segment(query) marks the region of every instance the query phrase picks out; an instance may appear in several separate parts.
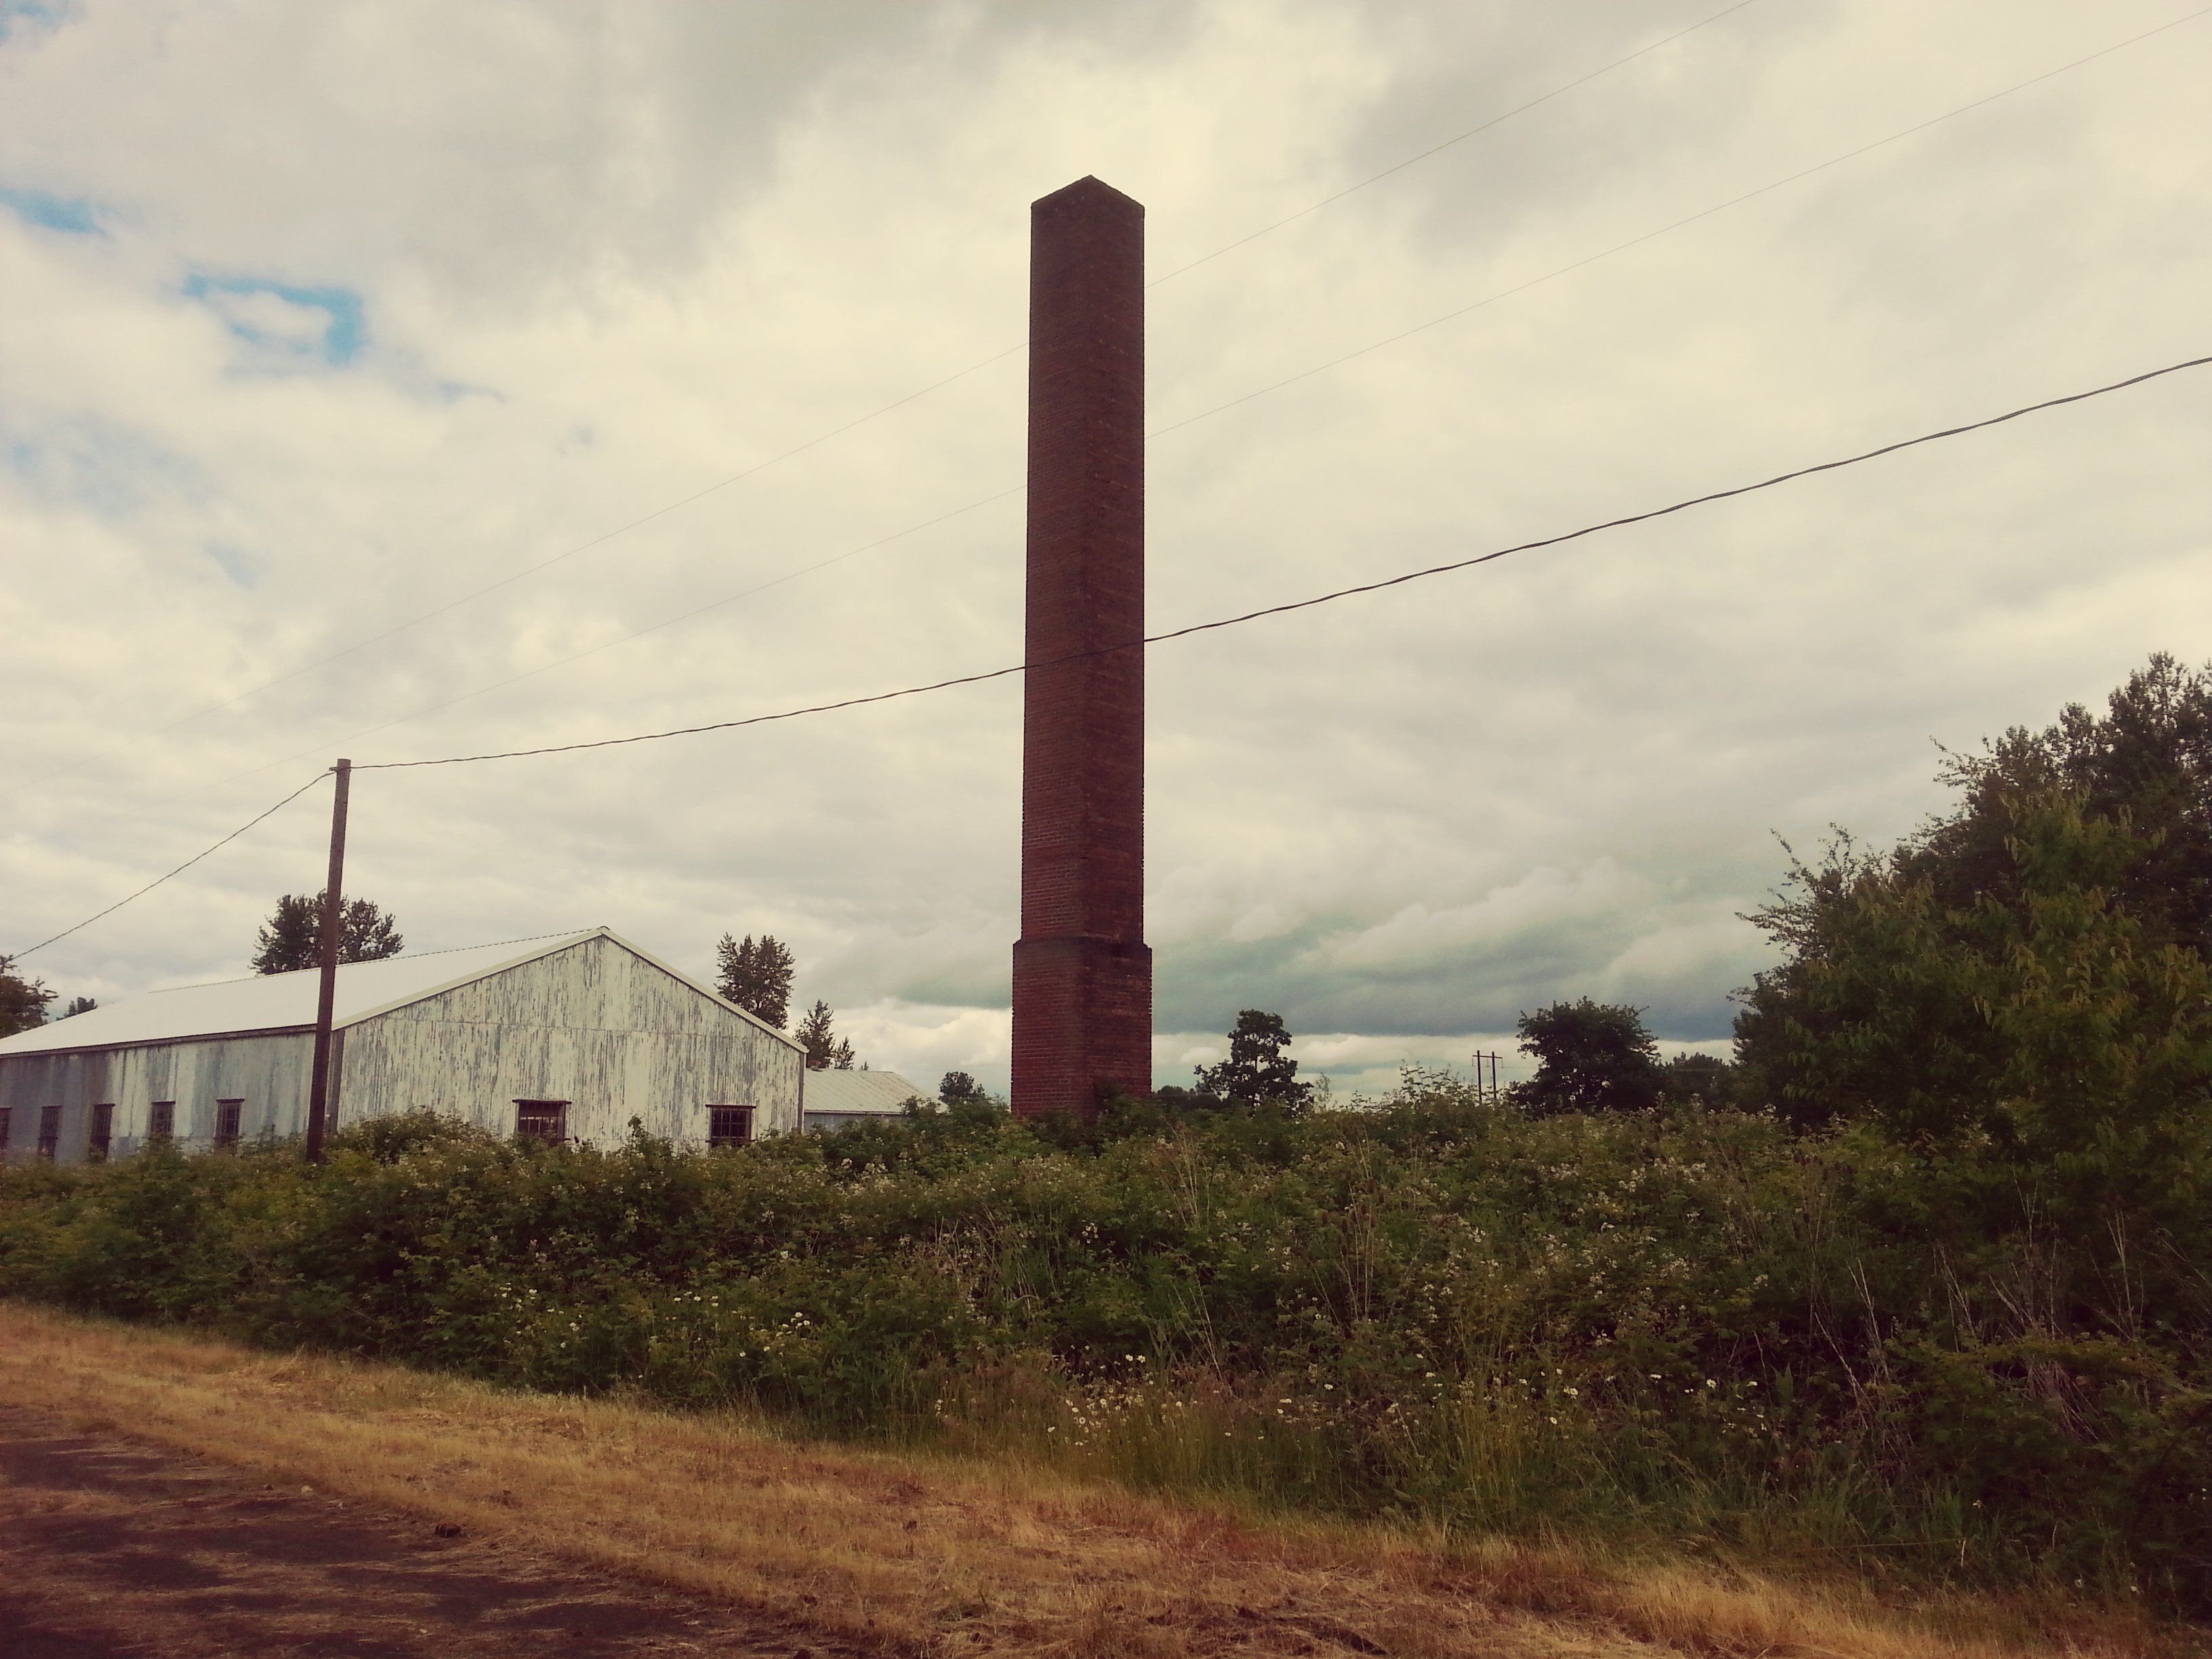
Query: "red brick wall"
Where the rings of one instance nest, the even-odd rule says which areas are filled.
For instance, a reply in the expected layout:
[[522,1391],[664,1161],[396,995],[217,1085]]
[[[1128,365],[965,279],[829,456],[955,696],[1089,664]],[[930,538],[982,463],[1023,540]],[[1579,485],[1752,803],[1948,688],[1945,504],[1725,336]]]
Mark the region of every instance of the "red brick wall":
[[[1151,1091],[1152,957],[1143,941],[1144,663],[1140,646],[1028,672],[1024,696],[1021,938],[1014,951],[1012,1097],[1016,1112],[1093,1111],[1101,1084],[1142,1094]],[[1032,204],[1026,649],[1029,664],[1140,641],[1144,632],[1143,207],[1093,179],[1085,179]]]

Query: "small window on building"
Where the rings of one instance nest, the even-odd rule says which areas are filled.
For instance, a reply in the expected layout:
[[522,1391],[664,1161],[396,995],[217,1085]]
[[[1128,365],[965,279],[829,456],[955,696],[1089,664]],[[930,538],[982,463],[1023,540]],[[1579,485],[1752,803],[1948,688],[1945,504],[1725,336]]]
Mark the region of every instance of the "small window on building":
[[744,1145],[751,1139],[753,1107],[743,1104],[708,1105],[708,1146],[715,1148]]
[[0,1107],[0,1153],[4,1153],[9,1143],[12,1119],[12,1108]]
[[517,1099],[515,1103],[516,1111],[515,1135],[517,1139],[534,1139],[551,1144],[562,1143],[567,1139],[566,1119],[569,1103],[566,1101]]
[[62,1108],[58,1105],[48,1105],[41,1108],[36,1153],[40,1158],[52,1161],[58,1154]]
[[244,1101],[238,1099],[217,1100],[212,1144],[216,1150],[234,1149],[240,1141]]
[[114,1104],[111,1103],[94,1104],[92,1108],[88,1133],[87,1155],[90,1161],[105,1161],[110,1153]]
[[156,1101],[150,1103],[148,1121],[147,1140],[166,1142],[173,1139],[175,1105],[174,1101]]

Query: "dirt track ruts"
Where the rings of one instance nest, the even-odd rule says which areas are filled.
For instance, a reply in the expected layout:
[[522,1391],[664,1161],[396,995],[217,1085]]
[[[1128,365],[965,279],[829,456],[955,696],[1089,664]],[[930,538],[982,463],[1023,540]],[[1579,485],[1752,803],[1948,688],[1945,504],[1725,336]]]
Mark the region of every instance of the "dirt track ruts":
[[0,1659],[192,1659],[274,1655],[357,1659],[427,1659],[451,1656],[769,1656],[842,1659],[862,1650],[703,1601],[696,1601],[465,1536],[441,1536],[435,1523],[295,1487],[282,1490],[217,1465],[71,1429],[52,1417],[0,1407]]

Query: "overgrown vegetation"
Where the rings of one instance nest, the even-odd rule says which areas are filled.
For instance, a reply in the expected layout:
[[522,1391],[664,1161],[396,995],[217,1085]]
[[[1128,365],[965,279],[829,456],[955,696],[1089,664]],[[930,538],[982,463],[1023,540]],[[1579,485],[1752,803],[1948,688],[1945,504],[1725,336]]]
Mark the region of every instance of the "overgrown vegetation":
[[13,1170],[0,1191],[0,1283],[9,1293],[137,1318],[186,1322],[257,1341],[367,1353],[537,1387],[763,1408],[826,1432],[1020,1448],[1146,1486],[1234,1492],[1348,1514],[1424,1516],[1474,1529],[1597,1531],[1832,1561],[1876,1553],[1934,1574],[2058,1580],[2202,1609],[2212,1561],[2212,1397],[2204,1389],[2209,1236],[2137,1213],[2070,1238],[2040,1223],[2064,1180],[1909,1152],[1865,1127],[1803,1136],[1770,1117],[1684,1109],[1531,1119],[1438,1079],[1414,1079],[1399,1099],[1367,1112],[1224,1109],[1164,1125],[1138,1107],[1084,1146],[1055,1146],[985,1108],[701,1157],[641,1139],[609,1152],[496,1143],[434,1120],[395,1120],[349,1133],[319,1172],[285,1152],[188,1160],[160,1150],[106,1168]]
[[2081,713],[1960,764],[1960,809],[1886,858],[1841,848],[1765,915],[1785,956],[1750,995],[1735,1075],[1626,1062],[1638,1097],[1490,1102],[1447,1076],[1411,1076],[1395,1098],[1348,1109],[1209,1097],[1115,1104],[1098,1124],[1014,1125],[975,1094],[937,1115],[697,1157],[643,1139],[602,1151],[499,1143],[425,1116],[365,1126],[315,1170],[284,1150],[187,1161],[161,1149],[106,1168],[15,1168],[0,1183],[0,1291],[547,1388],[763,1409],[821,1431],[1019,1449],[1137,1484],[1524,1534],[1570,1532],[1993,1581],[2035,1582],[2212,1613],[2212,995],[2205,965],[2210,682],[2160,659],[2116,696],[2107,720]]

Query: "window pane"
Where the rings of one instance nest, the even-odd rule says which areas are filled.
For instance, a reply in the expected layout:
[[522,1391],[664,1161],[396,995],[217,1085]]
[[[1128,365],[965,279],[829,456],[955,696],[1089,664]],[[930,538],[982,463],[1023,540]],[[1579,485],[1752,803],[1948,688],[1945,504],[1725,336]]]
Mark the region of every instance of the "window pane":
[[176,1103],[172,1101],[160,1101],[150,1103],[147,1133],[149,1140],[168,1140],[173,1137],[174,1109]]
[[240,1139],[243,1103],[240,1100],[223,1100],[216,1102],[216,1115],[213,1142],[217,1148],[235,1147]]
[[62,1108],[57,1104],[41,1107],[37,1151],[39,1157],[51,1160],[58,1155],[59,1132]]
[[94,1104],[92,1109],[88,1143],[88,1157],[94,1161],[105,1161],[110,1150],[114,1106],[112,1103]]
[[568,1103],[565,1101],[516,1100],[516,1138],[531,1138],[557,1144],[566,1139],[566,1116]]
[[752,1108],[749,1105],[708,1105],[708,1144],[710,1148],[742,1145],[751,1139]]

